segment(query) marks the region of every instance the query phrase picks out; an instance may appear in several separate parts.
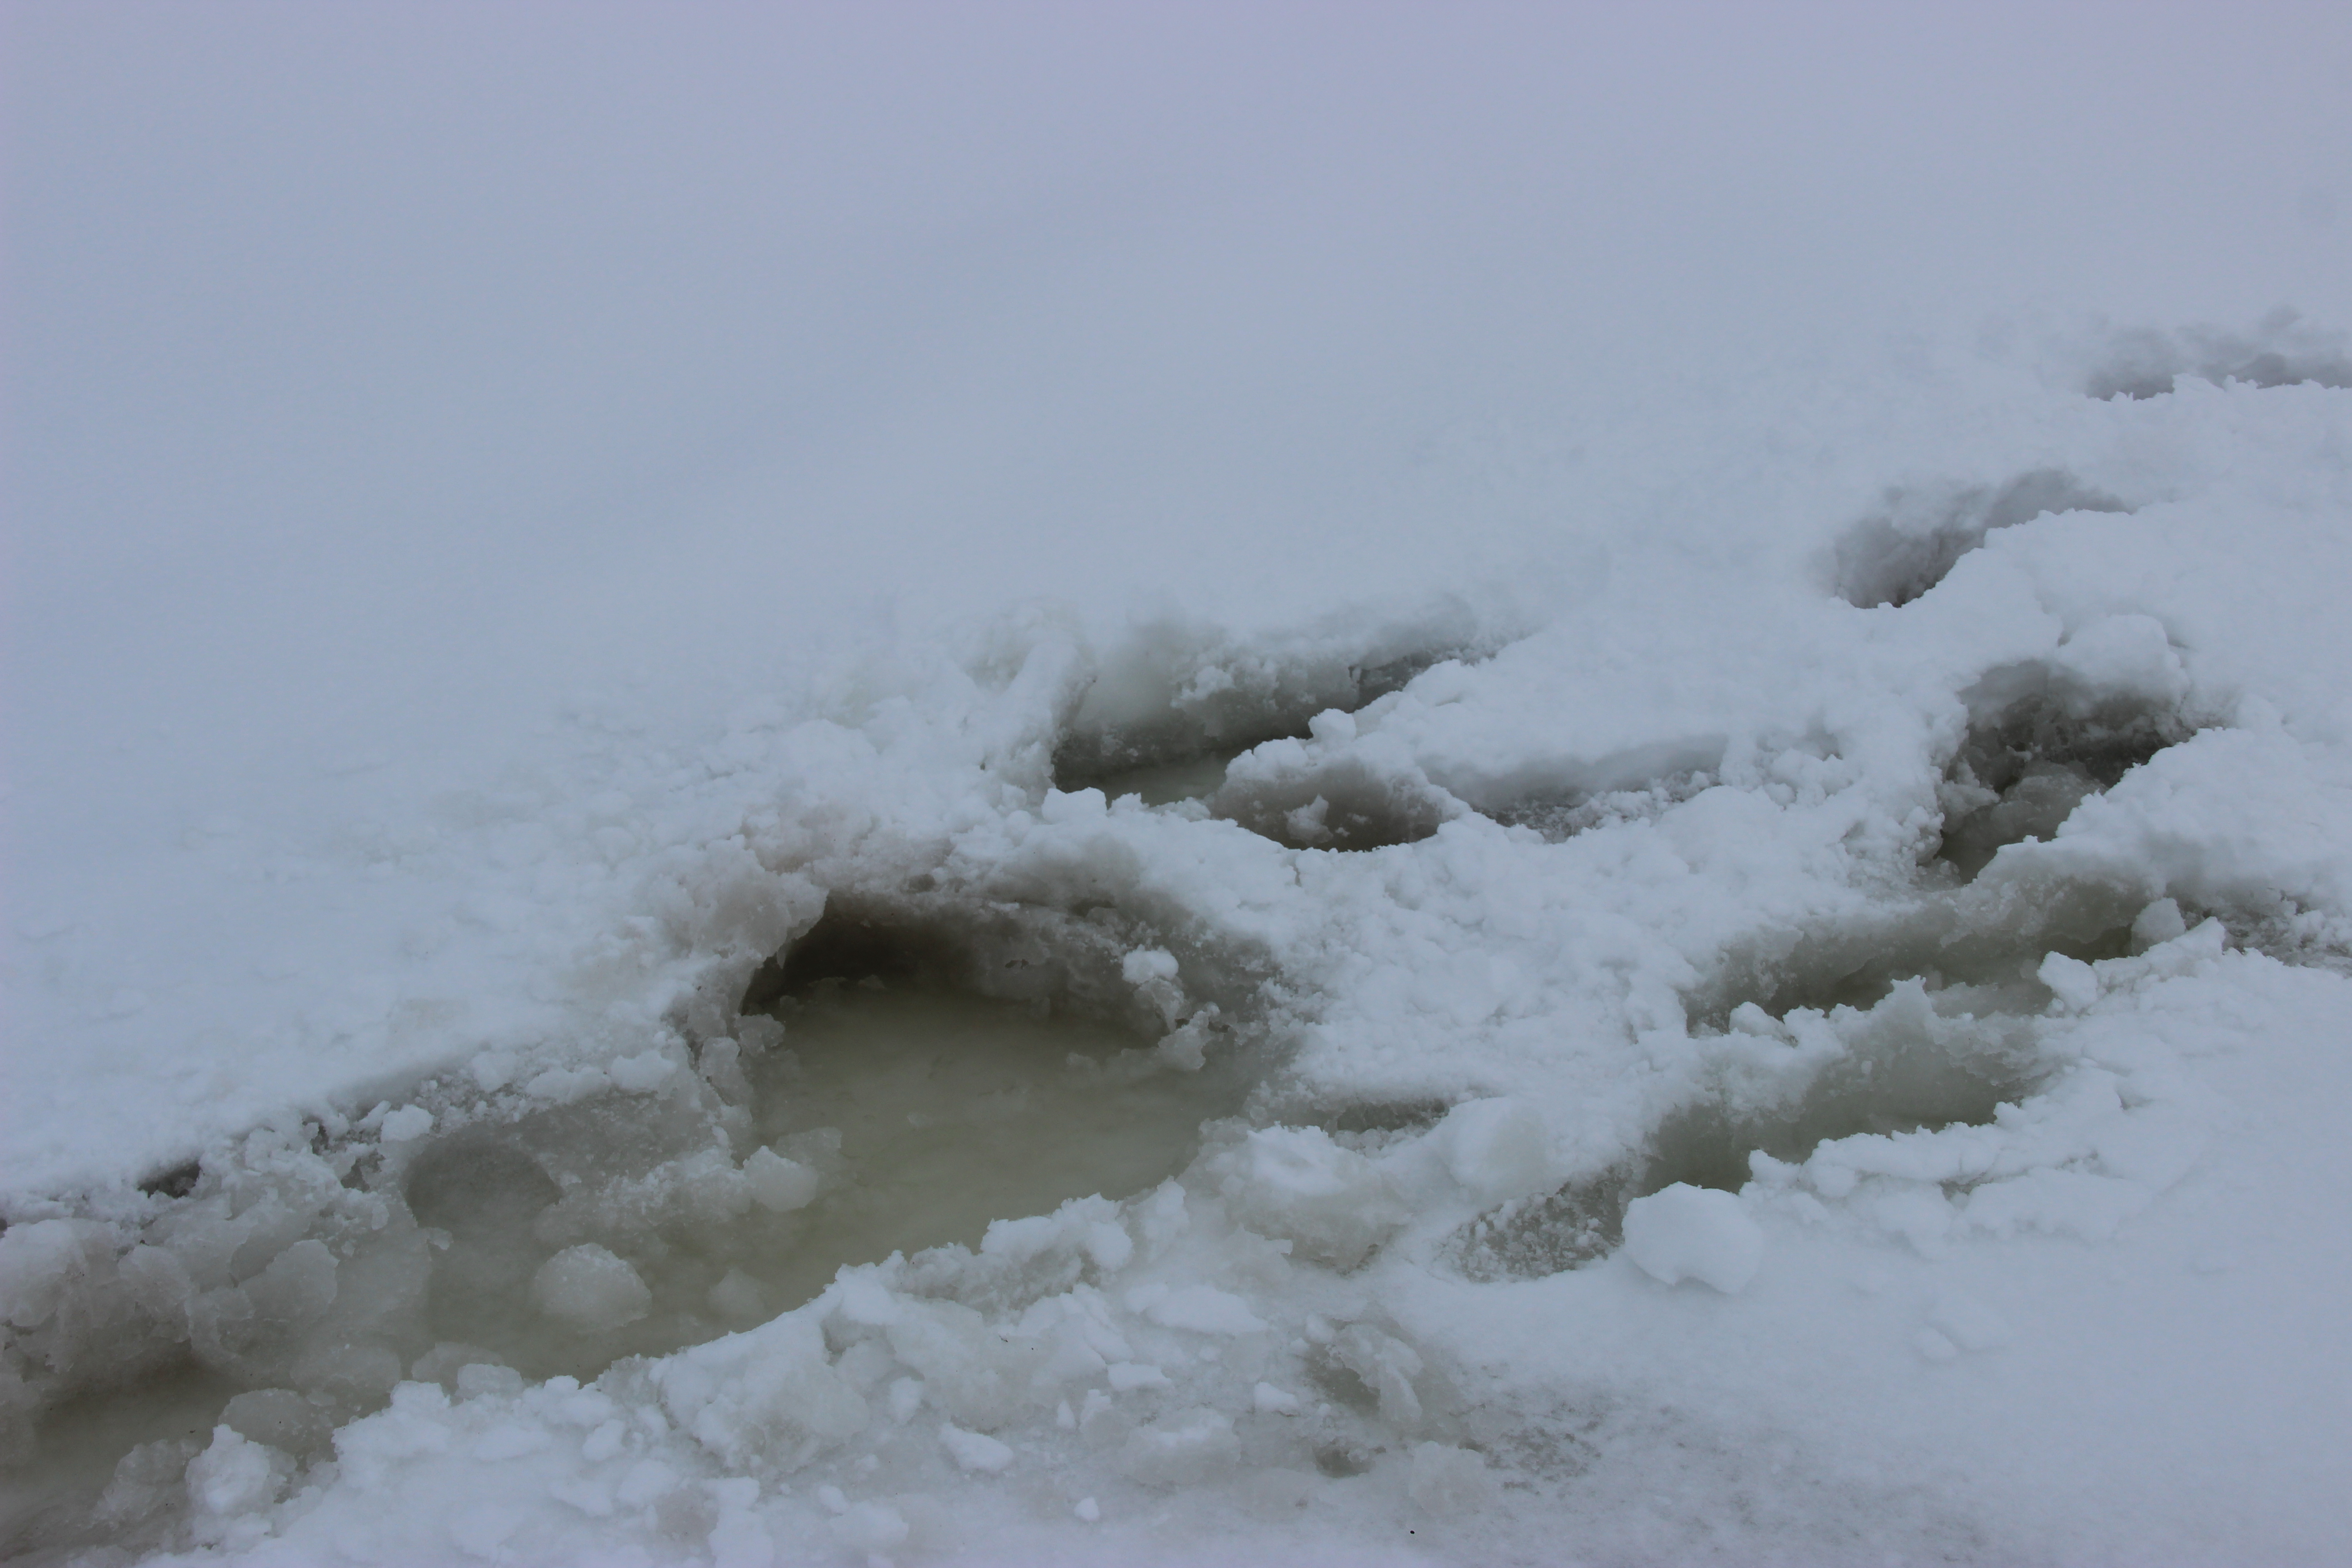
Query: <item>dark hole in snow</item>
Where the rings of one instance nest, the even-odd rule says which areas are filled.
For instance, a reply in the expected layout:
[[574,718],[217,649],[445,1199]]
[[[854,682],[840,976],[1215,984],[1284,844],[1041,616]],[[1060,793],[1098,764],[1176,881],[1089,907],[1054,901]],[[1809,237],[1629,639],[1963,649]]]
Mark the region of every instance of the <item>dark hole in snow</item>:
[[877,984],[1020,1002],[1055,1016],[1068,1014],[1114,1023],[1154,1037],[1206,1003],[1234,1012],[1246,1008],[1269,971],[1247,955],[1180,945],[1181,991],[1171,983],[1130,982],[1123,967],[1131,952],[1166,948],[1168,940],[1102,896],[1066,908],[1007,904],[927,890],[891,897],[835,892],[814,927],[753,970],[735,1011],[752,1016],[831,988]]
[[1141,1035],[1070,1014],[1045,1017],[1025,1004],[906,987],[826,987],[779,1007],[783,1042],[747,1066],[755,1138],[820,1177],[815,1201],[788,1215],[795,1234],[737,1265],[767,1299],[787,1307],[824,1288],[839,1266],[942,1245],[978,1246],[990,1222],[1051,1211],[1074,1197],[1130,1197],[1179,1173],[1198,1151],[1202,1122],[1237,1112],[1251,1085],[1243,1062],[1225,1053],[1187,1071]]
[[1321,1117],[1318,1122],[1331,1132],[1342,1134],[1385,1133],[1412,1131],[1431,1126],[1444,1117],[1452,1103],[1440,1098],[1356,1103],[1342,1107]]
[[1663,1118],[1640,1149],[1549,1194],[1506,1204],[1471,1222],[1449,1244],[1454,1264],[1472,1279],[1530,1278],[1591,1263],[1618,1247],[1627,1204],[1677,1182],[1736,1191],[1749,1180],[1751,1152],[1799,1163],[1828,1140],[1991,1122],[1999,1106],[2030,1097],[2053,1069],[2039,1051],[2033,1022],[2052,1000],[2037,972],[2052,952],[2088,962],[2122,956],[2147,944],[2134,932],[2144,893],[2099,884],[2062,882],[2055,885],[1962,889],[1925,899],[1875,924],[1811,936],[1772,961],[1731,964],[1713,986],[1687,999],[1695,1030],[1714,1036],[1708,1088]]
[[2265,389],[2307,384],[2339,389],[2352,388],[2352,347],[2344,332],[2325,331],[2305,323],[2291,309],[2273,312],[2248,333],[2232,332],[2211,328],[2189,328],[2176,332],[2144,330],[2116,332],[2106,340],[2084,382],[2083,390],[2094,398],[2142,400],[2171,394],[2183,377],[2221,384],[2231,380]]
[[1205,800],[1218,792],[1232,761],[1249,749],[1247,745],[1218,747],[1178,761],[1142,765],[1062,784],[1066,788],[1098,787],[1111,800],[1136,795],[1145,806],[1160,806],[1190,800]]
[[1651,819],[1715,785],[1713,773],[1687,769],[1640,787],[1584,792],[1570,789],[1551,795],[1537,795],[1484,808],[1482,814],[1505,826],[1531,828],[1547,840],[1557,843],[1583,832],[1616,824]]
[[2059,469],[2046,468],[2023,473],[1999,486],[1977,485],[1888,490],[1881,511],[1852,526],[1834,546],[1832,566],[1834,591],[1857,607],[1907,605],[1940,583],[1962,556],[1979,546],[1990,531],[2031,521],[2045,514],[2071,511],[2126,512],[2125,502]]
[[1976,877],[2002,847],[2032,839],[2048,839],[2083,801],[2113,786],[2128,772],[2193,732],[2193,726],[2178,713],[2131,697],[2073,700],[2042,689],[1999,705],[1981,702],[1937,792],[1945,820],[1936,861],[1951,868],[1964,882]]
[[568,1104],[433,1102],[440,1132],[403,1145],[264,1131],[150,1194],[131,1219],[21,1226],[7,1237],[12,1300],[55,1299],[41,1322],[8,1324],[9,1423],[0,1433],[36,1465],[12,1466],[1,1526],[10,1561],[188,1539],[184,1468],[218,1420],[290,1456],[289,1476],[330,1454],[327,1436],[410,1377],[477,1392],[560,1373],[588,1379],[622,1356],[662,1353],[786,1311],[828,1284],[841,1265],[981,1240],[989,1223],[1050,1211],[1071,1198],[1130,1196],[1181,1171],[1198,1150],[1202,1122],[1240,1110],[1255,1068],[1206,994],[1248,984],[1247,965],[1188,953],[1180,989],[1160,952],[1130,981],[1122,960],[1150,945],[1107,905],[1079,915],[971,903],[958,918],[846,898],[772,966],[770,1013],[737,1016],[732,1037],[702,1039],[696,1060]]
[[2049,952],[2089,963],[2124,955],[2133,949],[2129,915],[2105,889],[2067,888],[2020,900],[1997,900],[2019,924],[2015,933],[1968,923],[1954,926],[1945,907],[1931,902],[1881,927],[1804,940],[1780,961],[1739,966],[1738,990],[1713,987],[1689,998],[1693,1027],[1717,1031],[1729,1026],[1730,1012],[1745,998],[1775,1020],[1799,1009],[1872,1008],[1907,978],[1921,977],[1932,990],[1978,988],[1995,1005],[2010,1012],[2038,1012],[2048,997],[2032,973]]
[[893,920],[884,912],[863,910],[846,900],[835,899],[814,929],[756,970],[740,1002],[739,1012],[764,1012],[784,998],[801,995],[821,984],[872,981],[929,986],[953,985],[965,979],[976,961],[943,931],[923,923]]
[[194,1190],[201,1175],[201,1163],[193,1159],[152,1175],[139,1184],[139,1191],[148,1195],[173,1198],[185,1197]]
[[1292,653],[1244,654],[1230,650],[1146,647],[1113,659],[1078,709],[1053,752],[1055,786],[1065,791],[1100,787],[1109,798],[1138,793],[1149,805],[1204,797],[1214,793],[1231,759],[1270,740],[1305,738],[1310,719],[1328,710],[1352,712],[1406,685],[1420,673],[1447,660],[1481,658],[1493,649],[1470,631],[1466,612],[1437,632],[1441,640],[1422,644],[1408,637],[1392,637],[1350,657],[1331,645]]
[[[1934,992],[1915,977],[1864,1009],[1839,1007],[1820,1020],[1843,1047],[1790,1083],[1784,1073],[1735,1080],[1665,1116],[1638,1153],[1542,1196],[1508,1203],[1472,1222],[1452,1240],[1453,1258],[1465,1275],[1482,1279],[1538,1277],[1596,1261],[1621,1244],[1623,1212],[1632,1201],[1677,1183],[1737,1191],[1751,1178],[1751,1152],[1797,1163],[1825,1142],[1862,1134],[1883,1134],[1991,1122],[1999,1105],[2026,1098],[2046,1073],[2022,1020],[1988,1009],[2001,997],[1988,988],[1953,987]],[[1736,1036],[1747,1057],[1789,1053],[1792,1047],[1780,1039],[1755,1047]]]
[[1209,803],[1210,813],[1291,848],[1360,851],[1417,842],[1430,837],[1464,808],[1450,797],[1416,779],[1385,778],[1357,758],[1344,754],[1307,768],[1228,778]]

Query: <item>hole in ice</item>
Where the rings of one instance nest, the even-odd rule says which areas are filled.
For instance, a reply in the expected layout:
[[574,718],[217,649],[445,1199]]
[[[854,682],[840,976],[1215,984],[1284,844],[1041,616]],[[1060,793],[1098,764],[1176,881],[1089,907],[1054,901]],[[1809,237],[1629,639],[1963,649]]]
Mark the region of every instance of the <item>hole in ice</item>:
[[1385,775],[1360,758],[1350,754],[1309,759],[1301,748],[1287,756],[1269,746],[1237,763],[1209,803],[1210,813],[1291,848],[1360,851],[1417,842],[1434,834],[1444,822],[1463,812],[1462,805],[1422,778]]
[[2130,510],[2119,499],[2087,485],[2062,469],[2043,468],[2021,474],[1999,486],[1969,485],[1888,489],[1879,512],[1850,527],[1833,548],[1831,565],[1834,591],[1857,607],[1907,605],[1940,583],[1962,556],[1978,547],[1991,531],[2032,521],[2043,515],[2071,511],[2126,512]]
[[2352,344],[2345,332],[2323,331],[2303,321],[2295,311],[2283,309],[2264,318],[2251,332],[2232,332],[2212,328],[2192,328],[2172,332],[2144,329],[2113,333],[2099,351],[2083,387],[2094,398],[2143,400],[2173,393],[2183,376],[2218,383],[2232,380],[2263,389],[2310,383],[2336,389],[2352,388]]
[[[0,1310],[7,1331],[0,1436],[40,1464],[11,1472],[0,1536],[7,1560],[188,1537],[182,1471],[216,1420],[304,1465],[326,1456],[332,1428],[379,1405],[402,1377],[488,1388],[562,1373],[589,1378],[623,1355],[662,1353],[787,1310],[824,1287],[840,1266],[948,1244],[977,1245],[990,1222],[1049,1211],[1074,1196],[1128,1196],[1182,1170],[1197,1151],[1203,1121],[1236,1112],[1251,1083],[1214,1006],[1187,998],[1172,958],[1087,919],[991,910],[969,915],[966,929],[859,916],[845,905],[772,964],[772,1016],[740,1016],[733,1037],[704,1039],[695,1072],[677,1064],[639,1089],[506,1118],[451,1105],[437,1134],[407,1146],[267,1128],[205,1165],[179,1196],[148,1194],[121,1219],[22,1223],[0,1237]],[[1183,978],[1213,992],[1216,966],[1205,958]]]
[[1714,1089],[1664,1119],[1642,1151],[1540,1197],[1512,1201],[1477,1218],[1453,1238],[1456,1267],[1474,1279],[1534,1278],[1598,1260],[1621,1244],[1623,1213],[1631,1201],[1678,1183],[1737,1191],[1749,1180],[1751,1152],[1800,1163],[1822,1142],[1844,1137],[1990,1123],[1998,1107],[2031,1094],[2044,1074],[2027,1021],[2011,1013],[2027,982],[2017,974],[2010,985],[1937,984],[1917,975],[1900,982],[1871,1005],[1806,1009],[1778,1020],[1751,1004],[1738,1010],[1719,1048]]
[[1501,1205],[1457,1232],[1450,1247],[1456,1265],[1474,1279],[1529,1278],[1590,1263],[1616,1248],[1627,1204],[1677,1182],[1736,1191],[1748,1180],[1751,1152],[1798,1163],[1826,1140],[1991,1122],[1998,1107],[2031,1096],[2048,1076],[2034,1022],[2053,999],[2038,971],[2052,952],[2092,963],[2137,952],[2160,936],[2140,934],[2144,893],[2092,881],[1994,887],[1978,885],[1919,898],[1873,922],[1813,934],[1774,954],[1750,953],[1727,963],[1714,983],[1686,999],[1694,1030],[1710,1035],[1706,1089],[1663,1119],[1642,1148],[1549,1194]]
[[[747,995],[771,1015],[743,1016],[736,1037],[702,1045],[701,1074],[725,1100],[743,1157],[625,1102],[548,1110],[508,1128],[455,1135],[419,1159],[406,1184],[410,1205],[441,1248],[432,1278],[431,1338],[487,1350],[527,1375],[591,1375],[621,1355],[661,1353],[765,1319],[816,1295],[842,1267],[942,1245],[977,1246],[990,1222],[1048,1212],[1075,1196],[1128,1197],[1181,1170],[1198,1147],[1202,1121],[1236,1111],[1248,1089],[1233,1054],[1154,1047],[1153,1037],[1068,1004],[1080,988],[1052,970],[1049,955],[959,942],[946,931],[835,910],[772,965]],[[990,963],[1012,970],[1011,996],[975,994],[957,983]]]
[[1565,787],[1555,792],[1540,792],[1485,809],[1484,814],[1503,826],[1529,827],[1549,842],[1560,842],[1578,834],[1620,823],[1650,819],[1715,785],[1715,774],[1702,769],[1677,770],[1640,787],[1584,790]]
[[991,1221],[1049,1212],[1068,1199],[1096,1194],[1117,1199],[1147,1190],[1184,1168],[1199,1147],[1202,1121],[1236,1113],[1249,1088],[1228,1060],[1185,1072],[1127,1031],[1079,1018],[1038,1016],[1027,1005],[910,989],[835,984],[780,1005],[786,1042],[750,1069],[759,1138],[818,1173],[817,1199],[797,1214],[791,1242],[740,1267],[765,1298],[787,1307],[821,1290],[840,1266],[951,1243],[976,1247]]
[[193,1191],[202,1173],[199,1161],[190,1160],[153,1174],[139,1184],[139,1191],[152,1196],[173,1198],[186,1197]]
[[2032,666],[1991,675],[1966,694],[1972,713],[1965,739],[1937,790],[1945,821],[1936,859],[1965,881],[1975,878],[2003,847],[2051,837],[2083,801],[2113,786],[2129,771],[2191,734],[2193,726],[2177,711],[2139,697],[2071,690]]
[[1227,820],[1288,847],[1356,851],[1419,841],[1462,808],[1424,780],[1383,775],[1357,756],[1317,756],[1302,747],[1303,732],[1242,750],[1216,750],[1186,760],[1131,769],[1094,781],[1112,798],[1137,794],[1146,805],[1181,805],[1195,816]]
[[1433,1125],[1444,1118],[1452,1106],[1450,1101],[1437,1099],[1363,1102],[1346,1105],[1319,1119],[1326,1131],[1340,1134],[1391,1133],[1420,1130]]
[[1099,787],[1110,800],[1136,795],[1146,806],[1160,806],[1190,800],[1204,800],[1215,795],[1224,781],[1229,764],[1248,747],[1221,747],[1175,761],[1134,767],[1070,784],[1064,788]]
[[1065,792],[1097,786],[1110,798],[1139,793],[1150,805],[1204,797],[1215,792],[1231,760],[1267,741],[1305,738],[1310,719],[1328,710],[1352,712],[1404,685],[1437,663],[1490,654],[1495,638],[1465,606],[1453,605],[1416,624],[1363,631],[1347,623],[1315,627],[1286,642],[1256,648],[1237,645],[1224,634],[1171,625],[1145,628],[1131,644],[1109,656],[1066,727],[1053,755],[1053,780]]

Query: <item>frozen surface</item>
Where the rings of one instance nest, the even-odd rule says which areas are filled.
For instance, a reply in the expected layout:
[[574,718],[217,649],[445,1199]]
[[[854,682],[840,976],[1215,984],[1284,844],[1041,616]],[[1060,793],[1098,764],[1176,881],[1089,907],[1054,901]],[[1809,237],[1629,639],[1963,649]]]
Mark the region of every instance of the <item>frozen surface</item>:
[[2352,1390],[2338,1321],[2352,1278],[2352,218],[2343,18],[2314,8],[2123,31],[2090,16],[1667,22],[1005,16],[910,30],[838,16],[321,22],[235,7],[121,31],[88,8],[12,17],[12,462],[0,1175],[0,1554],[28,1562],[835,1563],[980,1562],[2241,1563],[2341,1559]]

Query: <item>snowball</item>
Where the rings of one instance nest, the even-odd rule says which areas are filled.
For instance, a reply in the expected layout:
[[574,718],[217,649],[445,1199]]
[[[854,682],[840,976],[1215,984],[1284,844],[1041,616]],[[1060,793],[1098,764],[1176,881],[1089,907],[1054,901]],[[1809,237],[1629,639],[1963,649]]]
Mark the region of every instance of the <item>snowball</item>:
[[1316,715],[1309,721],[1309,733],[1317,742],[1328,744],[1342,744],[1355,740],[1358,733],[1358,723],[1354,715],[1337,709],[1328,709]]
[[1500,1492],[1480,1453],[1436,1442],[1424,1442],[1414,1446],[1406,1489],[1412,1500],[1426,1511],[1441,1516],[1468,1512],[1495,1502]]
[[820,1184],[819,1173],[809,1166],[780,1155],[769,1147],[761,1147],[745,1160],[741,1170],[754,1201],[772,1212],[783,1213],[803,1208],[816,1197]]
[[1255,1384],[1252,1397],[1253,1406],[1258,1413],[1290,1415],[1299,1414],[1301,1406],[1298,1395],[1269,1383],[1261,1381]]
[[1101,1510],[1096,1499],[1090,1496],[1082,1499],[1074,1506],[1073,1512],[1075,1517],[1085,1522],[1098,1522],[1101,1517]]
[[2157,946],[2185,935],[2188,929],[2178,901],[2167,897],[2152,902],[2144,908],[2133,922],[2132,932],[2135,942],[2142,949]]
[[399,1143],[415,1141],[432,1131],[436,1120],[433,1112],[413,1104],[390,1112],[383,1120],[380,1129],[381,1137],[386,1143]]
[[1134,950],[1125,954],[1121,963],[1122,977],[1131,985],[1141,985],[1155,980],[1173,981],[1179,973],[1179,963],[1172,954],[1162,949]]
[[1763,1234],[1735,1194],[1678,1183],[1629,1204],[1623,1218],[1624,1248],[1632,1262],[1654,1279],[1669,1286],[1693,1279],[1727,1294],[1737,1294],[1751,1280],[1762,1258]]
[[1013,1450],[1005,1444],[986,1435],[967,1430],[944,1422],[940,1428],[940,1439],[959,1468],[974,1473],[998,1473],[1008,1468],[1014,1458]]
[[2084,688],[2110,699],[2128,693],[2156,702],[2177,701],[2189,686],[2188,676],[2162,623],[2142,613],[2108,616],[2076,632],[2053,653],[2052,667],[2073,676]]
[[630,1264],[605,1247],[593,1243],[571,1247],[551,1257],[536,1273],[530,1286],[531,1299],[540,1310],[584,1331],[605,1331],[645,1318],[651,1307],[651,1292]]
[[2101,990],[2097,975],[2090,964],[2053,952],[2046,956],[2037,971],[2037,976],[2055,995],[2060,1004],[2072,1010],[2079,1011],[2090,1007],[2098,1001]]

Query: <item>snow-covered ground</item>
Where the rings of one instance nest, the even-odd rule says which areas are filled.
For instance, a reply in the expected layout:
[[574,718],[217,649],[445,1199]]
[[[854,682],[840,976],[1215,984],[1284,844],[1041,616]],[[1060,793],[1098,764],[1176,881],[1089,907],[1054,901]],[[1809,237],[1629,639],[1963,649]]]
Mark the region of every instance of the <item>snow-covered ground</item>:
[[0,1246],[5,1548],[28,1562],[2315,1563],[2352,1558],[2352,1370],[2338,1321],[2352,1273],[2352,25],[2327,8],[1917,17],[1254,13],[319,14],[27,11],[10,19],[10,447]]

